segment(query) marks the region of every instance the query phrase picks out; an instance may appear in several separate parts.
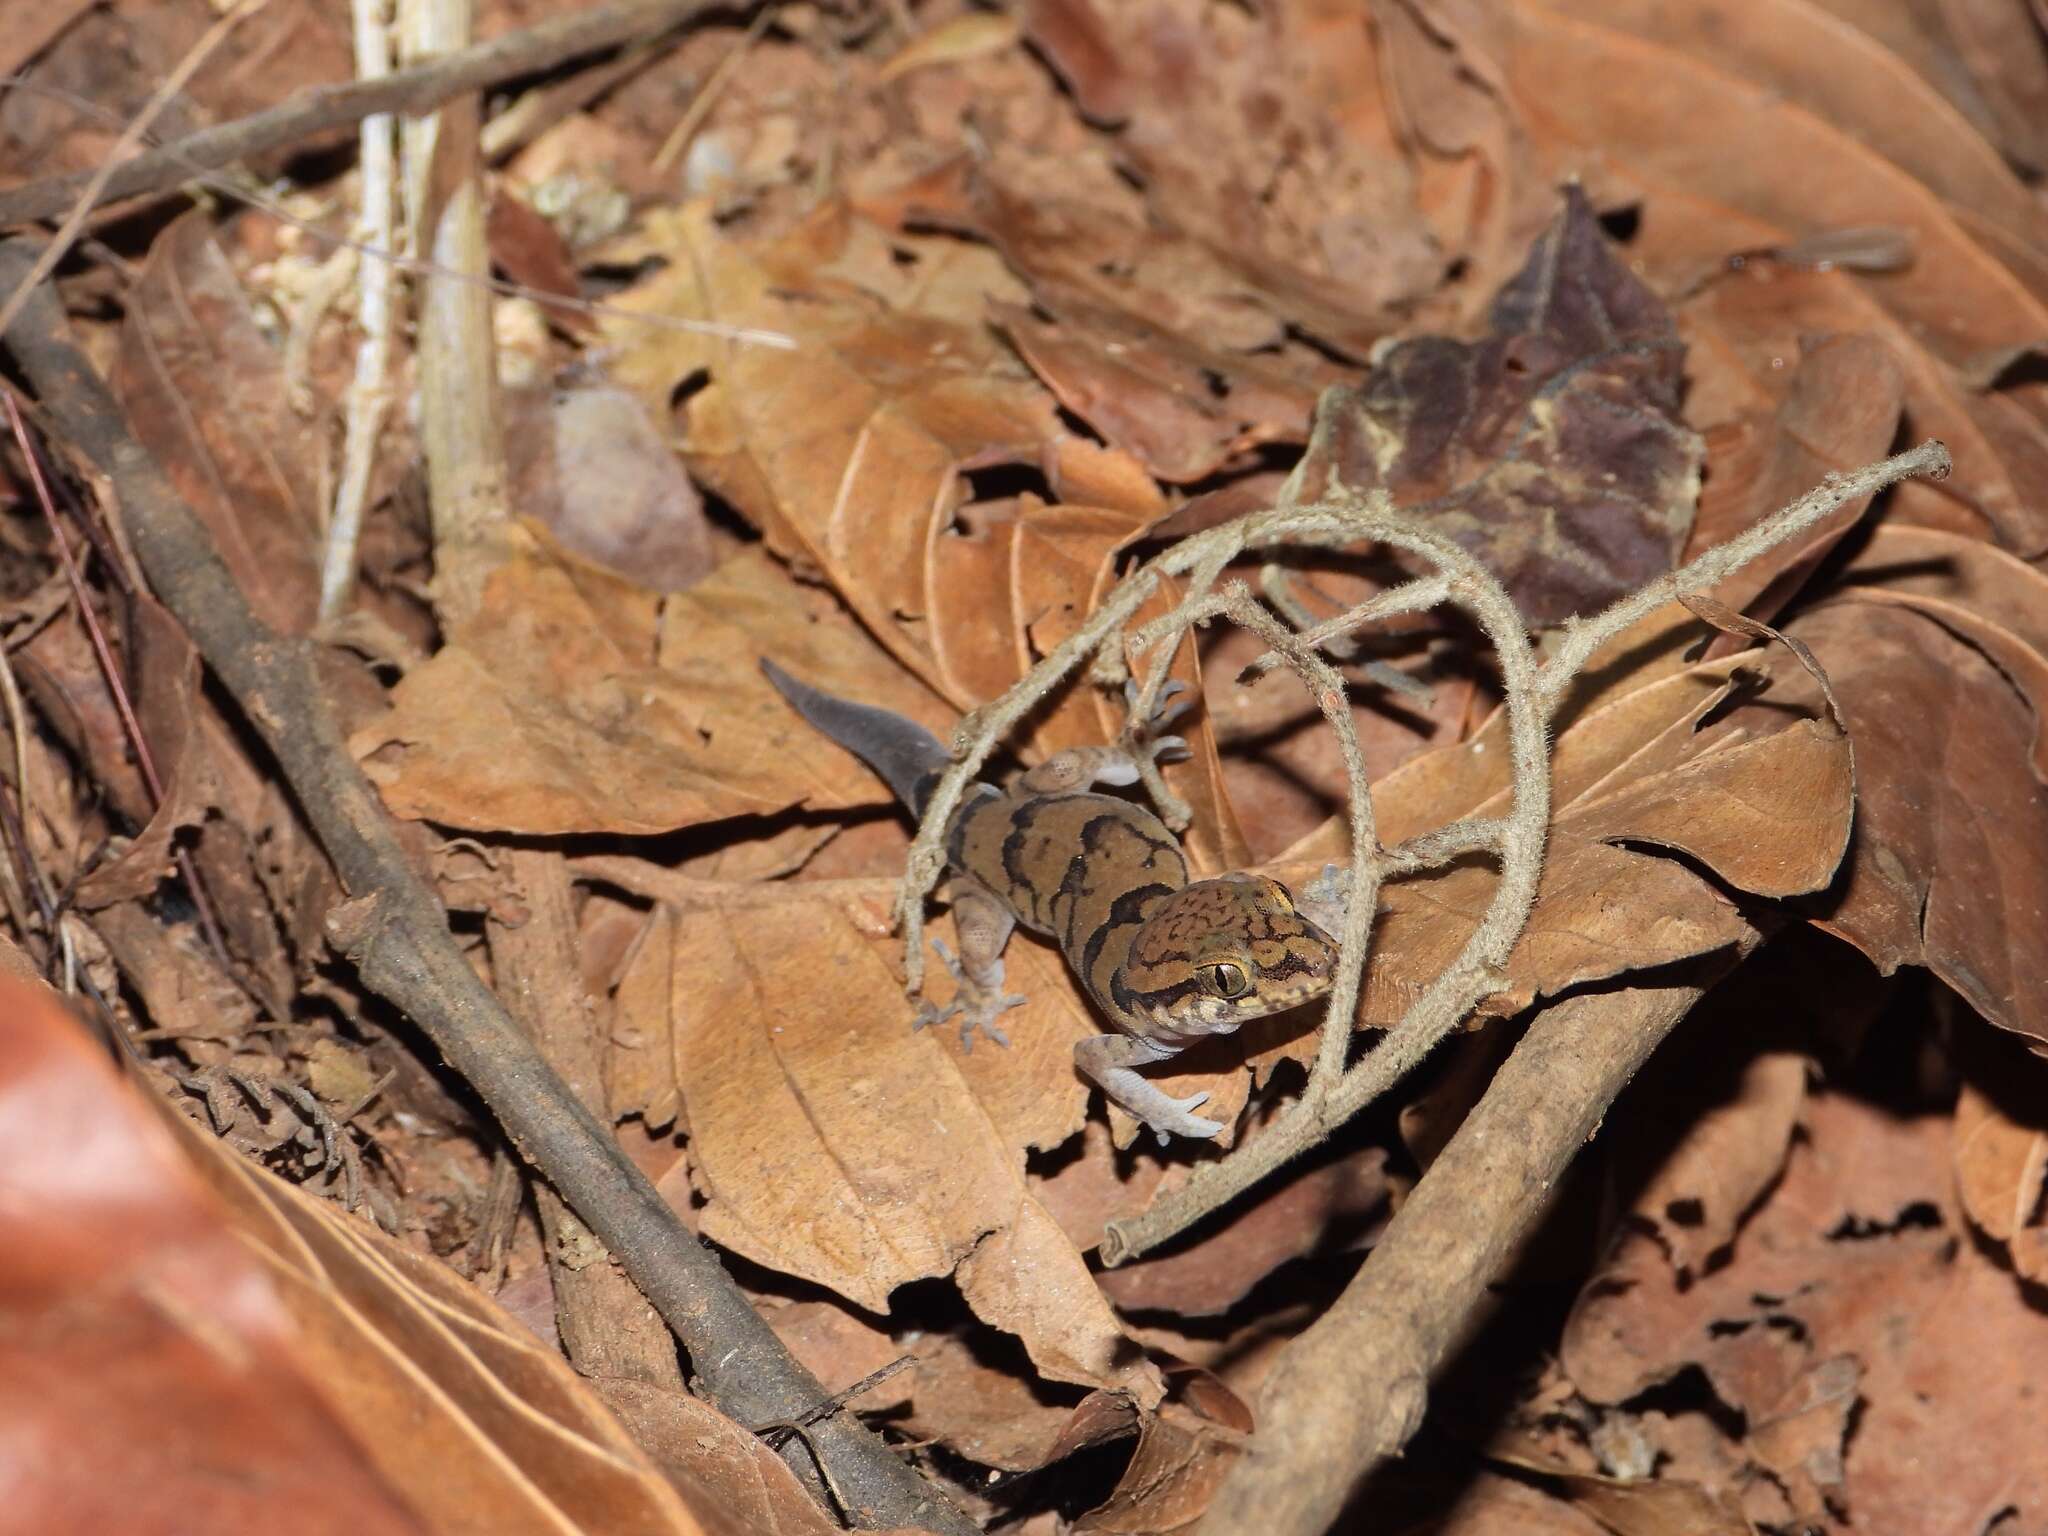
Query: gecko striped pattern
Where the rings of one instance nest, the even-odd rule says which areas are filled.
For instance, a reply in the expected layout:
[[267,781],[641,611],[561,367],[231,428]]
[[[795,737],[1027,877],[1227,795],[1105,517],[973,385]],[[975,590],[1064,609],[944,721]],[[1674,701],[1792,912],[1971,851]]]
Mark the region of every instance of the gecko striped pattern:
[[[1092,747],[1064,751],[1027,772],[1009,790],[981,784],[956,812],[947,834],[953,908],[962,954],[939,953],[961,985],[952,1005],[922,1012],[917,1027],[958,1016],[968,1046],[976,1030],[1007,1045],[996,1019],[1020,999],[1003,992],[1002,950],[1019,923],[1057,943],[1088,994],[1118,1031],[1076,1045],[1076,1066],[1160,1136],[1215,1136],[1222,1126],[1195,1114],[1207,1095],[1173,1099],[1135,1070],[1170,1058],[1190,1042],[1311,1001],[1329,991],[1337,946],[1296,907],[1284,885],[1260,875],[1234,874],[1191,883],[1182,847],[1156,815],[1135,802],[1093,792],[1095,783],[1126,786],[1138,780],[1136,762],[1120,748]],[[873,767],[915,813],[950,758],[934,736],[900,715],[821,694],[764,660],[764,671],[805,720]],[[1185,745],[1158,732],[1179,711],[1176,706],[1150,721],[1140,747],[1157,757]]]

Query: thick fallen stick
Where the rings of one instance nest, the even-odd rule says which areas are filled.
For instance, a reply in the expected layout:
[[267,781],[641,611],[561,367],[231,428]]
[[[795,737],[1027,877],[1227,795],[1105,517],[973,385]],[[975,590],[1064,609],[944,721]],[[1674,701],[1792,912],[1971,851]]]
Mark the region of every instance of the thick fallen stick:
[[[277,634],[257,619],[201,524],[130,430],[114,397],[72,338],[55,290],[39,283],[3,340],[62,439],[110,482],[136,556],[157,596],[176,616],[273,755],[352,900],[328,918],[329,935],[357,966],[364,985],[405,1012],[484,1099],[510,1137],[631,1275],[687,1349],[696,1386],[730,1417],[749,1426],[800,1420],[830,1395],[757,1316],[710,1249],[689,1232],[609,1132],[556,1075],[459,952],[437,896],[415,872],[376,793],[357,768],[318,680],[313,641]],[[819,1423],[810,1436],[860,1523],[874,1527],[916,1526],[957,1536],[975,1536],[979,1528],[846,1412]],[[19,284],[38,252],[29,241],[0,244],[0,292]],[[809,1452],[793,1441],[801,1473]]]
[[1329,1311],[1281,1352],[1255,1404],[1257,1434],[1196,1529],[1200,1536],[1232,1536],[1255,1529],[1265,1536],[1316,1536],[1334,1528],[1348,1498],[1374,1468],[1401,1450],[1423,1422],[1431,1377],[1457,1345],[1494,1282],[1547,1211],[1565,1170],[1599,1125],[1619,1092],[1694,1004],[1718,969],[1710,964],[1696,980],[1580,994],[1540,1011],[1486,1092],[1401,1208],[1357,1275]]

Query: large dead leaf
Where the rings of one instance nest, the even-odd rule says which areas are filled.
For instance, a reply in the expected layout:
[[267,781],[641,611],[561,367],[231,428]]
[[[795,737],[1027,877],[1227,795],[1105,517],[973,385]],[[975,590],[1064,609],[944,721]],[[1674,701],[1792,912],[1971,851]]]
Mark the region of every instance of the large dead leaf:
[[940,728],[948,714],[829,604],[806,602],[799,587],[759,551],[744,552],[684,593],[667,598],[657,623],[654,595],[591,567],[535,549],[494,571],[476,617],[394,689],[390,713],[358,732],[351,743],[393,812],[469,829],[539,833],[603,831],[647,833],[745,814],[770,814],[800,803],[834,807],[884,802],[887,788],[792,713],[759,671],[760,656],[771,654],[825,689],[904,711]]
[[[1158,1398],[1156,1380],[1131,1348],[1074,1247],[1023,1182],[1025,1149],[1056,1144],[1078,1130],[1087,1095],[1071,1064],[1073,1041],[1093,1032],[1053,951],[1023,945],[1011,961],[1011,984],[1034,1000],[1022,1015],[1005,1018],[1016,1047],[964,1052],[950,1031],[917,1032],[893,964],[886,882],[857,882],[830,888],[774,887],[749,900],[728,888],[670,917],[673,927],[640,950],[629,987],[669,985],[674,1081],[691,1134],[689,1174],[701,1197],[704,1234],[760,1263],[825,1285],[873,1312],[887,1312],[891,1291],[911,1281],[952,1274],[978,1317],[1021,1338],[1039,1372],[1054,1380],[1121,1388],[1147,1406]],[[672,1174],[664,1190],[686,1206],[691,1190]]]
[[[1534,912],[1508,964],[1508,984],[1485,1008],[1509,1014],[1568,985],[1699,955],[1733,942],[1748,929],[1740,911],[1678,861],[1637,850],[1645,844],[1684,855],[1736,888],[1778,898],[1819,890],[1834,875],[1848,837],[1854,782],[1849,742],[1827,718],[1787,718],[1786,706],[1819,712],[1817,693],[1808,675],[1785,652],[1774,650],[1704,663],[1632,688],[1624,682],[1595,697],[1554,743],[1553,832]],[[1496,881],[1489,867],[1470,864],[1386,887],[1360,1011],[1360,1022],[1386,1028],[1456,953],[1486,911]],[[1506,807],[1503,721],[1498,717],[1466,743],[1415,759],[1373,786],[1379,832],[1389,844],[1469,815],[1497,814]],[[1333,821],[1274,866],[1286,878],[1303,878],[1323,861],[1344,858],[1344,826]],[[1761,688],[1770,717],[1734,724],[1720,712],[1746,688]],[[1313,1049],[1297,1039],[1283,1053]]]
[[[1513,79],[1516,96],[1562,172],[1581,170],[1610,197],[1640,199],[1647,252],[1685,252],[1692,285],[1730,253],[1767,248],[1843,227],[1886,225],[1904,229],[1913,246],[1911,265],[1878,281],[1833,272],[1779,272],[1707,284],[1695,305],[1727,334],[1727,355],[1768,398],[1801,332],[1878,329],[1906,369],[1908,408],[1916,432],[1943,436],[1964,468],[1938,496],[1912,495],[1917,516],[1934,504],[1964,500],[1989,520],[2000,543],[2026,556],[2048,547],[2048,524],[2024,488],[2048,468],[2048,434],[2037,384],[1963,398],[1957,387],[1974,360],[2010,346],[2015,337],[2048,335],[2048,303],[2015,273],[2032,247],[1981,240],[1982,225],[1959,221],[1933,190],[1844,128],[1758,81],[1721,72],[1688,47],[1666,45],[1611,24],[1596,0],[1555,6],[1529,0],[1517,5]],[[1582,90],[1573,81],[1626,78],[1657,79],[1655,91]]]
[[[822,573],[877,640],[910,669],[963,709],[1001,692],[1081,621],[1114,579],[1118,555],[1149,526],[1161,505],[1157,490],[1129,459],[1073,436],[1060,422],[1052,398],[1004,351],[986,323],[987,304],[1021,296],[990,252],[949,241],[891,234],[845,209],[825,208],[779,243],[746,247],[719,234],[702,208],[656,220],[618,259],[663,255],[675,265],[627,294],[627,306],[768,329],[796,339],[795,352],[644,326],[620,330],[617,377],[663,411],[677,389],[709,379],[687,397],[684,451],[695,473],[764,529],[771,549]],[[1211,870],[1241,862],[1242,843],[1215,782],[1215,759],[1204,751],[1168,779],[1197,812],[1187,840],[1198,866]],[[1039,752],[1105,737],[1108,723],[1092,690],[1073,687],[1034,725],[1030,743]],[[1032,494],[973,502],[970,472],[1002,465],[1034,465],[1068,504],[1049,507]],[[853,678],[840,694],[887,706],[889,697]],[[1074,491],[1125,497],[1121,506],[1074,504]]]
[[1372,30],[1357,7],[1346,4],[1302,4],[1251,13],[1176,0],[1105,6],[1085,0],[1038,0],[1026,10],[1026,35],[1045,52],[1091,118],[1124,122],[1118,149],[1143,183],[1154,220],[1205,245],[1234,268],[1258,303],[1333,345],[1360,355],[1384,327],[1387,310],[1429,288],[1441,269],[1434,243],[1409,215],[1413,186],[1379,92],[1358,88],[1381,68]]
[[1321,406],[1317,442],[1297,472],[1304,500],[1336,488],[1390,490],[1397,505],[1475,554],[1502,580],[1531,624],[1546,625],[1604,605],[1671,567],[1684,541],[1698,493],[1702,443],[1678,417],[1684,358],[1671,315],[1610,248],[1581,189],[1572,187],[1559,217],[1492,304],[1486,338],[1473,344],[1431,335],[1406,339],[1379,355],[1362,387],[1333,395]]
[[45,990],[0,979],[7,1030],[0,1032],[0,1132],[7,1189],[0,1303],[8,1315],[0,1397],[34,1468],[12,1477],[12,1518],[27,1529],[252,1529],[281,1523],[316,1531],[636,1530],[690,1534],[706,1529],[560,1358],[446,1268],[243,1162],[174,1111],[139,1096]]

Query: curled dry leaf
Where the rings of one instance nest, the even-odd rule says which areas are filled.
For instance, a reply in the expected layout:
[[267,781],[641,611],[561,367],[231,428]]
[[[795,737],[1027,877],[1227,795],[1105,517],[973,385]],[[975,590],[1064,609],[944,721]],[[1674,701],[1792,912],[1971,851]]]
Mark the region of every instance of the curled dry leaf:
[[6,1418],[35,1450],[34,1472],[14,1477],[11,1518],[32,1529],[250,1529],[286,1522],[313,1532],[440,1533],[490,1529],[635,1530],[693,1536],[703,1527],[598,1400],[557,1356],[448,1270],[245,1163],[183,1117],[128,1085],[45,988],[6,979],[0,1004],[11,1027],[0,1034],[0,1160],[8,1187],[0,1296],[9,1317],[0,1387]]
[[1698,493],[1703,444],[1679,416],[1684,355],[1669,312],[1612,251],[1581,188],[1568,187],[1563,211],[1493,302],[1485,339],[1471,343],[1431,335],[1403,340],[1379,356],[1361,388],[1335,392],[1320,406],[1314,440],[1292,483],[1304,501],[1340,485],[1357,492],[1385,487],[1408,514],[1473,552],[1504,583],[1530,623],[1543,626],[1603,606],[1671,567],[1685,539]]
[[[720,234],[702,207],[655,219],[612,259],[662,256],[675,264],[622,297],[623,307],[769,329],[797,341],[794,352],[619,322],[615,375],[658,412],[685,390],[685,455],[695,474],[762,529],[776,554],[825,575],[853,613],[896,659],[963,710],[1004,689],[1083,618],[1112,580],[1117,557],[1163,509],[1157,490],[1132,459],[1076,436],[1060,422],[1052,397],[1013,360],[987,326],[987,305],[1025,297],[993,252],[953,241],[897,234],[833,205],[775,244],[744,246]],[[1198,866],[1212,870],[1241,862],[1242,847],[1196,721],[1197,760],[1169,770],[1169,782],[1197,812],[1187,839]],[[1041,752],[1102,739],[1111,725],[1090,689],[1071,689],[1035,724],[1029,745]],[[1067,504],[1049,507],[1032,494],[973,502],[972,472],[1004,465],[1035,467]],[[892,707],[892,694],[853,677],[806,678],[843,696]],[[772,615],[763,615],[758,649],[780,657]],[[1075,493],[1122,497],[1118,506],[1073,504]]]
[[[1534,912],[1508,964],[1506,988],[1483,1007],[1504,1015],[1570,985],[1707,953],[1741,938],[1749,925],[1732,903],[1679,862],[1644,850],[1661,847],[1703,864],[1720,880],[1739,889],[1777,898],[1821,890],[1839,865],[1849,832],[1854,782],[1850,744],[1833,722],[1795,714],[1819,707],[1818,690],[1803,667],[1779,650],[1702,663],[1633,687],[1633,672],[1588,697],[1554,746],[1553,833]],[[1495,879],[1488,867],[1470,864],[1386,887],[1359,1022],[1382,1028],[1394,1021],[1463,944],[1485,910]],[[1415,759],[1374,786],[1379,832],[1389,845],[1464,817],[1497,813],[1506,803],[1505,721],[1495,718],[1468,742]],[[1302,878],[1343,852],[1344,828],[1334,821],[1275,863],[1281,878]],[[1624,656],[1677,635],[1667,615],[1614,644]],[[1732,724],[1723,712],[1749,689],[1772,701],[1753,723]],[[1281,1047],[1283,1055],[1314,1049],[1306,1038]]]

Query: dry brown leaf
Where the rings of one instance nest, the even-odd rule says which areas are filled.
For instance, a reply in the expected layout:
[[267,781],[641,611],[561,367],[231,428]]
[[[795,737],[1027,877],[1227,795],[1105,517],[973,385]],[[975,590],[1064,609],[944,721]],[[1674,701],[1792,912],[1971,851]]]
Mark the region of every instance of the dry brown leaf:
[[1963,995],[1988,1021],[2039,1039],[2048,1038],[2048,965],[2042,961],[2048,934],[2037,916],[2048,904],[2038,849],[2048,845],[2048,795],[2025,769],[2038,734],[2025,700],[1980,652],[1901,604],[1837,600],[1790,625],[1828,667],[1857,747],[1858,828],[1845,871],[1815,920],[1856,945],[1887,975],[1900,964],[1924,964]]
[[[1966,1080],[1955,1113],[1952,1152],[1958,1202],[1979,1230],[2005,1247],[2017,1276],[2038,1284],[2048,1281],[2048,1215],[2043,1208],[2044,1190],[2048,1190],[2048,1134],[2007,1080],[1994,1093]],[[2033,1063],[2006,1068],[2023,1081],[2037,1083],[2039,1074]]]
[[[764,529],[771,548],[802,566],[822,571],[855,614],[897,659],[964,709],[1004,689],[1080,621],[1113,579],[1117,556],[1157,514],[1158,496],[1136,497],[1134,465],[1074,437],[1060,422],[1051,397],[1004,351],[986,325],[989,304],[1024,297],[992,253],[956,242],[890,233],[843,208],[827,207],[776,244],[746,248],[716,232],[706,210],[694,207],[651,223],[615,260],[661,255],[675,264],[624,297],[625,306],[771,328],[799,342],[793,353],[642,326],[620,331],[616,376],[659,410],[681,386],[708,377],[687,399],[686,455],[696,475]],[[1168,781],[1197,811],[1187,840],[1199,869],[1241,864],[1242,840],[1231,821],[1196,720],[1198,760],[1171,771]],[[1126,499],[1119,506],[1045,506],[1031,495],[973,503],[969,472],[1002,465],[1034,465],[1055,485],[1110,490]],[[1099,700],[1078,687],[1035,725],[1031,744],[1041,752],[1107,735]],[[832,692],[889,707],[891,697],[859,679],[808,678]]]
[[1191,1367],[1177,1367],[1169,1374],[1175,1393],[1143,1427],[1138,1447],[1110,1499],[1074,1525],[1075,1536],[1160,1536],[1192,1527],[1206,1511],[1224,1477],[1241,1453],[1253,1425],[1251,1412],[1239,1398],[1210,1373]]
[[[1877,339],[1861,334],[1826,337],[1804,347],[1786,396],[1769,418],[1745,417],[1735,423],[1728,452],[1709,452],[1714,472],[1705,485],[1685,558],[1726,542],[1820,483],[1826,474],[1844,472],[1882,457],[1898,434],[1905,382],[1887,347]],[[1767,623],[1785,608],[1825,555],[1868,512],[1869,498],[1858,498],[1824,519],[1800,539],[1772,550],[1718,586],[1713,595],[1732,608]],[[1711,649],[1725,653],[1742,647],[1734,640],[1722,640]]]
[[690,590],[667,599],[657,628],[652,594],[564,556],[535,548],[495,570],[477,617],[394,689],[390,713],[355,734],[351,744],[394,813],[470,829],[535,833],[578,831],[656,832],[730,816],[773,813],[799,803],[830,807],[877,803],[888,793],[859,763],[796,718],[758,670],[761,655],[772,654],[819,686],[942,724],[947,715],[842,615],[812,601],[760,551],[743,552]]
[[160,235],[131,302],[111,379],[133,431],[207,528],[216,549],[261,620],[280,633],[295,634],[311,629],[317,610],[316,550],[326,514],[321,496],[324,463],[316,421],[292,408],[279,354],[258,326],[238,277],[214,239],[212,215],[195,209]]
[[1334,346],[1360,357],[1384,327],[1386,310],[1433,287],[1442,265],[1433,243],[1408,214],[1413,185],[1380,96],[1368,86],[1381,72],[1373,32],[1357,7],[1343,4],[1298,5],[1252,14],[1170,0],[1126,5],[1044,0],[1026,10],[1026,33],[1067,80],[1090,116],[1125,120],[1118,147],[1144,185],[1154,221],[1202,241],[1235,267],[1261,303]]
[[916,37],[878,69],[875,80],[882,85],[914,71],[940,65],[967,63],[1014,46],[1022,31],[1016,18],[998,13],[971,11],[947,21]]
[[202,943],[190,925],[176,931],[133,903],[124,903],[95,914],[92,924],[142,1003],[152,1031],[167,1037],[237,1043],[262,1021],[259,1010]]
[[707,1536],[835,1536],[843,1528],[827,1514],[763,1438],[738,1425],[692,1395],[614,1376],[594,1381],[591,1386],[633,1434],[634,1440],[667,1478]]
[[[1730,1238],[1753,1202],[1781,1172],[1805,1099],[1809,1063],[1804,1055],[1784,1051],[1766,1051],[1737,1058],[1729,1095],[1711,1101],[1691,1122],[1674,1153],[1660,1162],[1631,1200],[1633,1213],[1657,1233],[1674,1268],[1695,1274]],[[1738,1052],[1749,1042],[1730,1041]]]
[[[1839,1440],[1848,1358],[1860,1369],[1853,1427],[1830,1499],[1857,1528],[1914,1530],[1979,1529],[2009,1508],[2025,1521],[2048,1504],[2039,1458],[2005,1431],[2033,1392],[2046,1347],[2038,1317],[2001,1266],[1958,1235],[1946,1201],[1946,1122],[1939,1116],[1900,1121],[1842,1095],[1827,1094],[1812,1103],[1809,1144],[1795,1150],[1784,1181],[1739,1233],[1731,1263],[1683,1288],[1638,1239],[1584,1295],[1565,1335],[1563,1362],[1580,1389],[1596,1401],[1622,1400],[1693,1363],[1701,1366],[1722,1401],[1743,1412],[1759,1435],[1749,1452],[1765,1465],[1804,1473],[1817,1491],[1836,1474],[1829,1451]],[[1917,1207],[1943,1213],[1932,1229],[1909,1217]]]
[[[670,988],[674,1075],[691,1133],[690,1174],[707,1202],[700,1217],[704,1234],[760,1263],[825,1285],[871,1311],[886,1312],[891,1290],[913,1280],[953,1274],[977,1316],[1020,1337],[1039,1370],[1051,1379],[1122,1389],[1146,1407],[1158,1396],[1155,1379],[1131,1349],[1078,1253],[1023,1183],[1024,1150],[1056,1145],[1079,1128],[1088,1093],[1072,1067],[1072,1043],[1093,1032],[1053,951],[1025,945],[1011,959],[1011,983],[1033,1001],[1004,1021],[1016,1047],[965,1053],[949,1031],[918,1032],[891,960],[887,882],[765,890],[758,900],[711,899],[677,914],[672,942],[640,951],[644,965],[667,964],[666,975],[627,985]],[[665,1187],[673,1203],[687,1204],[690,1192],[672,1177]]]
[[[1741,80],[1763,85],[1857,138],[1939,193],[1956,208],[1996,224],[2018,241],[2039,246],[2048,241],[2048,217],[1985,136],[1921,76],[1932,49],[1905,47],[1867,28],[1880,8],[1902,20],[1929,7],[1888,3],[1838,6],[1824,0],[1700,0],[1681,6],[1657,5],[1644,0],[1571,0],[1563,9],[1669,47]],[[2017,19],[2017,6],[1998,7]]]
[[212,750],[223,744],[207,728],[212,713],[201,698],[199,657],[177,622],[155,600],[139,595],[129,603],[128,655],[132,704],[163,793],[146,824],[123,852],[92,870],[79,885],[77,900],[86,910],[153,895],[159,882],[173,874],[173,840],[219,806],[223,792],[212,762]]
[[1563,210],[1492,303],[1485,338],[1469,343],[1438,336],[1411,337],[1380,353],[1362,386],[1330,395],[1319,409],[1315,440],[1296,474],[1301,496],[1313,501],[1338,484],[1357,492],[1385,487],[1410,515],[1474,553],[1504,583],[1531,625],[1548,625],[1603,606],[1670,568],[1685,540],[1698,490],[1703,444],[1678,416],[1684,358],[1669,311],[1624,265],[1605,237],[1581,188],[1568,187]]
[[773,550],[827,573],[856,614],[897,658],[940,687],[923,627],[932,605],[922,577],[926,552],[970,495],[966,472],[998,465],[1048,463],[1065,435],[1049,395],[1005,353],[982,321],[987,299],[1024,296],[991,253],[955,243],[892,235],[839,207],[823,207],[806,225],[771,247],[745,247],[718,232],[706,206],[650,216],[640,235],[608,256],[624,263],[659,257],[671,265],[614,301],[619,308],[764,328],[792,338],[796,351],[615,320],[607,323],[617,349],[613,374],[660,416],[682,385],[705,380],[686,400],[685,454],[696,475],[763,529]]
[[[1753,250],[1844,227],[1886,223],[1907,231],[1917,255],[1911,268],[1877,282],[1824,272],[1709,284],[1699,301],[1737,335],[1754,377],[1769,378],[1771,357],[1793,357],[1799,332],[1870,328],[1834,318],[1843,304],[1877,317],[1906,370],[1914,431],[1940,433],[1966,468],[1941,498],[1910,497],[1916,510],[1951,497],[1974,503],[1991,522],[2002,545],[2028,556],[2048,546],[2048,523],[2022,488],[2048,467],[2048,427],[2022,391],[1957,401],[1940,397],[1972,359],[2015,338],[2048,333],[2048,305],[1927,187],[1849,133],[1758,83],[1716,70],[1689,53],[1599,23],[1581,6],[1524,1],[1516,6],[1515,91],[1560,171],[1584,170],[1605,190],[1643,200],[1644,228],[1667,221],[1655,244],[1689,251],[1696,273],[1702,252]],[[1582,90],[1572,83],[1592,79],[1656,79],[1656,91]],[[1960,435],[1928,420],[1921,397],[1963,409]],[[1747,306],[1740,325],[1730,325],[1729,304]],[[1958,438],[1995,451],[1966,452]]]
[[[1508,964],[1508,985],[1483,1008],[1507,1015],[1565,986],[1706,953],[1738,940],[1749,928],[1739,910],[1677,861],[1637,852],[1637,845],[1664,847],[1703,863],[1722,881],[1760,895],[1787,896],[1820,890],[1834,874],[1848,837],[1854,782],[1849,741],[1826,719],[1787,719],[1786,707],[1811,708],[1819,702],[1812,678],[1780,650],[1704,663],[1632,688],[1626,678],[1594,697],[1555,741],[1553,767],[1553,834],[1534,912]],[[1489,868],[1469,864],[1386,887],[1360,1011],[1361,1024],[1387,1028],[1455,954],[1484,913],[1495,883]],[[1498,717],[1468,742],[1415,759],[1373,786],[1379,831],[1389,844],[1468,815],[1504,810],[1504,724]],[[1343,853],[1344,828],[1333,821],[1272,866],[1281,879],[1300,879]],[[1734,723],[1720,714],[1742,686],[1762,687],[1770,717]],[[1277,1054],[1300,1056],[1314,1047],[1306,1036],[1281,1047]],[[1631,655],[1628,636],[1614,648]]]
[[1877,527],[1840,577],[1845,590],[1860,598],[1899,603],[1936,622],[1983,653],[2026,699],[2037,722],[2031,759],[2036,780],[2048,784],[2048,575],[1982,542],[1888,522]]
[[658,431],[638,398],[620,389],[597,387],[522,391],[508,395],[505,404],[510,504],[544,524],[567,550],[658,592],[683,591],[711,572],[718,560],[700,496],[665,437]]
[[1495,1456],[1496,1460],[1532,1475],[1542,1484],[1553,1487],[1574,1506],[1592,1516],[1602,1528],[1619,1536],[1752,1536],[1752,1528],[1732,1498],[1678,1478],[1663,1476],[1628,1479],[1595,1475],[1524,1454]]
[[1431,1536],[1599,1536],[1607,1529],[1565,1500],[1551,1496],[1521,1480],[1482,1470],[1457,1491],[1441,1519],[1416,1529]]
[[697,1533],[701,1528],[619,1425],[562,1361],[449,1270],[247,1164],[173,1110],[138,1095],[45,990],[9,980],[0,1008],[12,1025],[0,1035],[0,1132],[9,1187],[0,1297],[7,1311],[6,1418],[44,1448],[41,1475],[18,1480],[11,1516],[26,1529],[221,1530],[276,1526],[335,1533],[553,1529]]

